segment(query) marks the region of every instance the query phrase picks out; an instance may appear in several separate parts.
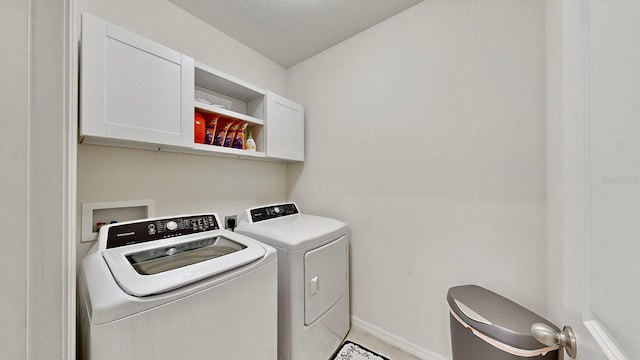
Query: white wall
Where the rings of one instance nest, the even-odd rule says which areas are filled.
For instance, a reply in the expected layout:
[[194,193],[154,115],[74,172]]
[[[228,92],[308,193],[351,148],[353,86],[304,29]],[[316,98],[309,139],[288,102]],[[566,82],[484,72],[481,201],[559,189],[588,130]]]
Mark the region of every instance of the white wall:
[[[221,215],[238,214],[247,207],[286,200],[286,164],[278,163],[220,158],[117,148],[81,144],[78,149],[78,203],[143,199],[155,199],[157,216],[187,213],[214,211]],[[184,53],[203,63],[257,86],[282,94],[286,92],[286,74],[283,68],[165,0],[116,0],[78,0],[78,15],[86,11],[171,48]],[[84,256],[91,243],[84,243],[78,247],[78,258]],[[80,218],[78,213],[78,234]]]
[[427,356],[429,351],[450,357],[446,292],[450,286],[473,283],[485,286],[545,315],[547,299],[546,272],[545,54],[544,2],[533,0],[428,0],[290,69],[288,96],[306,106],[306,158],[304,164],[289,165],[287,179],[290,198],[300,203],[304,211],[341,218],[352,225],[352,312],[355,317],[412,345]]
[[6,359],[24,359],[26,355],[26,333],[27,282],[27,216],[28,142],[28,51],[29,47],[28,38],[29,19],[27,2],[19,0],[1,2],[0,11],[3,15],[3,19],[0,23],[0,32],[2,36],[2,49],[9,49],[0,58],[0,67],[2,71],[2,81],[0,81],[0,98],[2,102],[0,109],[0,118],[3,124],[3,129],[0,133],[0,165],[3,169],[0,173],[0,195],[3,203],[0,207],[0,224],[4,230],[1,238],[2,250],[0,254],[0,270],[3,289],[7,289],[0,298],[0,318],[2,322],[0,329],[0,347]]

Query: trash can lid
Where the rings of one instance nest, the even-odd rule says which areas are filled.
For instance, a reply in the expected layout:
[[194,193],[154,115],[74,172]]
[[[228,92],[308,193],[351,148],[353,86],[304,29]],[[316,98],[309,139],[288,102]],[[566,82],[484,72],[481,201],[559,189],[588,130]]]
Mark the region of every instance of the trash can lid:
[[474,285],[465,285],[450,288],[447,295],[447,300],[452,311],[467,324],[483,334],[502,343],[515,348],[527,350],[536,350],[546,347],[536,340],[531,333],[531,326],[535,323],[544,323],[559,331],[557,327],[542,317],[514,302],[487,289]]

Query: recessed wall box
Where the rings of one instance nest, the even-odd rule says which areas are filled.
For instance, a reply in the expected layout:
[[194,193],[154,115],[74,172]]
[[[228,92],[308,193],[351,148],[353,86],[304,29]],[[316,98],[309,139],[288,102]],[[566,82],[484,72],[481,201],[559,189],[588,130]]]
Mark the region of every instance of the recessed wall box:
[[113,221],[120,222],[155,217],[155,200],[136,200],[132,201],[100,202],[82,204],[82,235],[81,242],[97,241],[98,228],[97,224],[102,223],[108,224]]

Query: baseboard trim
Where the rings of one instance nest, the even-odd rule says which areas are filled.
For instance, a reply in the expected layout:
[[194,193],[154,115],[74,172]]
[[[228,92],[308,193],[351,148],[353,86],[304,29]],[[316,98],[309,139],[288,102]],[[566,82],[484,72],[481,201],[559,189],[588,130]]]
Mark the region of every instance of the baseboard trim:
[[355,329],[373,336],[405,352],[424,360],[449,360],[449,359],[410,342],[405,339],[398,336],[354,316],[351,316],[351,326]]

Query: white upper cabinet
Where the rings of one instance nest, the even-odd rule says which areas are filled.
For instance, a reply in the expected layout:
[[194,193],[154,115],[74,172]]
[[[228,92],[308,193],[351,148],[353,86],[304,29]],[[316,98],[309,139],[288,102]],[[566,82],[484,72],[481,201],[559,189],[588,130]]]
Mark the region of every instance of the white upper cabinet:
[[[214,69],[187,56],[87,13],[82,16],[82,31],[80,89],[80,141],[95,144],[231,157],[292,161],[304,161],[304,110],[302,106]],[[255,144],[255,149],[245,146],[250,134]],[[222,144],[213,140],[224,139]]]
[[267,92],[266,140],[266,156],[269,158],[274,158],[292,161],[304,161],[304,108],[300,105],[271,92]]
[[82,22],[80,135],[90,142],[101,142],[105,139],[114,139],[157,144],[185,146],[185,139],[193,136],[193,96],[194,62],[192,58],[88,14],[83,14]]

